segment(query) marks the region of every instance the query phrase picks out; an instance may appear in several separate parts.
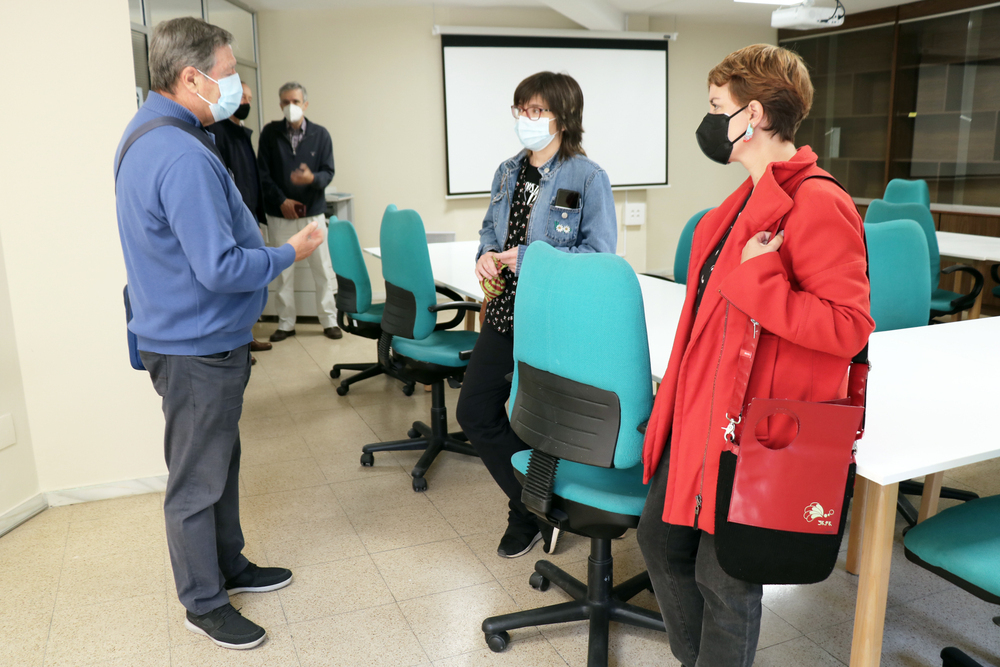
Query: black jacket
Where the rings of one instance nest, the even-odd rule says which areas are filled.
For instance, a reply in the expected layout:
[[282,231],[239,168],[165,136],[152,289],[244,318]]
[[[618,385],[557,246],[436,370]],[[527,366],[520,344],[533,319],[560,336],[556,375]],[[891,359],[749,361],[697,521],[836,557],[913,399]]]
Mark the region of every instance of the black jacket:
[[246,205],[259,223],[266,223],[264,204],[256,157],[251,142],[252,131],[227,119],[208,126],[206,130],[214,135],[216,145],[219,150],[225,165],[229,169]]
[[[326,129],[307,118],[305,133],[294,155],[287,133],[287,125],[285,120],[269,122],[260,133],[258,162],[266,214],[283,218],[280,206],[287,197],[300,202],[306,206],[308,216],[324,214],[326,209],[324,190],[333,178],[335,169],[330,135]],[[297,186],[290,181],[290,174],[304,162],[315,175],[314,182],[307,186]]]

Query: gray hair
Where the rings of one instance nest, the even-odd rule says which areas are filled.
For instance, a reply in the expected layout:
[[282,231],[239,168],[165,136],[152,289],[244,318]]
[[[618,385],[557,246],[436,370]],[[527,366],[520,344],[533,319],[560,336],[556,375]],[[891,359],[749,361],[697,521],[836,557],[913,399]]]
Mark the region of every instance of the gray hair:
[[291,81],[284,84],[279,90],[279,97],[283,94],[295,90],[302,90],[303,101],[308,101],[308,94],[305,87],[301,84],[295,81]]
[[150,89],[157,91],[172,91],[181,72],[186,67],[191,66],[207,74],[215,66],[215,52],[219,47],[230,45],[233,39],[232,34],[226,30],[196,18],[184,17],[159,23],[154,30],[149,51]]

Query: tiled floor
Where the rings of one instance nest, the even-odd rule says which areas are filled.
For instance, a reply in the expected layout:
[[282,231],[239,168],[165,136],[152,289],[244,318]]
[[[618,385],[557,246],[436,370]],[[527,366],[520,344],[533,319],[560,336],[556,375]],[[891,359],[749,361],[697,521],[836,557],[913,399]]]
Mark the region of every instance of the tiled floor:
[[[332,665],[401,667],[410,665],[536,667],[586,664],[586,626],[580,623],[515,631],[508,651],[494,655],[485,647],[480,625],[485,616],[567,600],[555,587],[542,594],[526,583],[540,549],[521,559],[501,560],[494,552],[506,521],[506,501],[477,460],[447,454],[428,472],[429,491],[415,495],[407,475],[419,453],[378,454],[373,469],[358,466],[361,444],[403,437],[412,420],[428,418],[431,396],[419,390],[406,398],[395,383],[380,377],[354,386],[347,397],[338,397],[327,373],[334,362],[374,360],[375,342],[361,339],[326,340],[317,326],[299,325],[299,335],[259,355],[246,396],[243,421],[242,509],[248,556],[258,563],[294,567],[293,585],[275,593],[234,596],[234,605],[268,629],[268,641],[253,652],[226,651],[183,629],[183,611],[174,593],[162,522],[162,494],[153,494],[50,509],[0,539],[0,666],[116,667],[241,665],[318,667]],[[882,665],[895,667],[938,666],[940,647],[955,644],[986,661],[1000,666],[1000,630],[990,622],[999,611],[904,560],[897,530]],[[826,582],[814,586],[767,587],[757,666],[836,666],[848,663],[857,581],[840,566]],[[612,665],[676,666],[662,634],[612,625]],[[1000,461],[953,471],[946,483],[986,493],[1000,493]],[[580,537],[566,536],[553,560],[578,576],[585,574],[588,543]],[[614,543],[618,581],[643,570],[633,533]],[[452,419],[458,390],[448,389],[448,406]],[[638,604],[655,607],[651,594],[639,595]],[[274,327],[267,324],[257,334],[264,338]]]

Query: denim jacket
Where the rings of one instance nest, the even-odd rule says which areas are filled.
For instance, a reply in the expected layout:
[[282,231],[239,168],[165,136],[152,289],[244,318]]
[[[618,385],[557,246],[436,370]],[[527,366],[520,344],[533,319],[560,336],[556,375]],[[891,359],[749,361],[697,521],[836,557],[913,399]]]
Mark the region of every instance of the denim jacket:
[[[563,161],[557,154],[538,169],[541,174],[540,190],[531,211],[526,232],[526,243],[519,246],[517,265],[514,269],[518,275],[527,246],[536,241],[543,241],[566,252],[615,252],[617,245],[617,218],[610,182],[606,172],[591,160],[579,154]],[[511,203],[517,179],[528,151],[523,151],[516,156],[502,163],[496,172],[491,189],[491,202],[483,222],[477,260],[485,252],[501,252],[507,232]],[[556,196],[559,189],[574,191],[580,194],[578,209],[556,207]]]

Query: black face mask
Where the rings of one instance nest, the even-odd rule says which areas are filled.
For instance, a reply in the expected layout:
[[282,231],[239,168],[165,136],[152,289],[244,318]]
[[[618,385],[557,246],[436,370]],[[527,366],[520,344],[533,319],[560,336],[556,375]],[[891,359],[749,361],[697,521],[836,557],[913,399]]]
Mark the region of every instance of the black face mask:
[[696,131],[696,137],[700,148],[708,158],[723,165],[728,164],[733,148],[734,143],[745,135],[746,131],[734,140],[729,140],[729,120],[747,108],[747,105],[731,115],[707,113]]
[[250,104],[241,104],[233,114],[233,116],[240,120],[245,120],[249,116],[250,110]]

